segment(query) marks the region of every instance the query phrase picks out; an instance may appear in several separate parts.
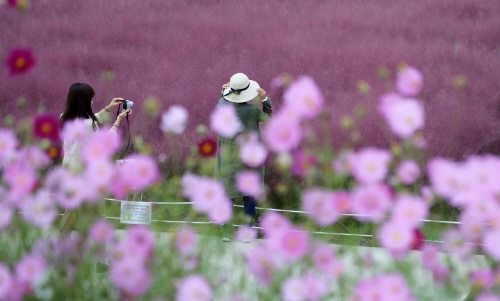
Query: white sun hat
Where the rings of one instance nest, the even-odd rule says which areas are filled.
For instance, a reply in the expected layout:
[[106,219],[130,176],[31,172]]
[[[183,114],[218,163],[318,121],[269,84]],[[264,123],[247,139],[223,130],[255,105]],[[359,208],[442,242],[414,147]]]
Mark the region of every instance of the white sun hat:
[[249,101],[253,99],[258,96],[257,89],[261,88],[258,83],[252,80],[249,80],[248,76],[242,73],[235,73],[230,79],[230,88],[223,90],[223,97],[227,100],[231,102],[237,103],[241,103]]

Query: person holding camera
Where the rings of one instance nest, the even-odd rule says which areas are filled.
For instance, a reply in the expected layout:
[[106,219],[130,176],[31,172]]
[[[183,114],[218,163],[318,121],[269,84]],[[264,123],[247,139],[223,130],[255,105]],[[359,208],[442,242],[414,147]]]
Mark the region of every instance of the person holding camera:
[[[233,104],[239,119],[244,128],[242,132],[256,132],[260,140],[260,135],[259,122],[264,122],[271,116],[272,112],[271,101],[267,95],[266,91],[260,87],[256,81],[249,80],[248,76],[242,73],[237,73],[232,76],[229,83],[223,84],[221,97],[217,105]],[[218,141],[216,158],[217,162],[215,170],[215,177],[221,181],[224,185],[228,196],[234,202],[236,198],[243,198],[245,223],[251,226],[255,215],[255,200],[254,196],[244,195],[235,188],[236,174],[240,171],[247,168],[242,164],[238,150],[238,145],[235,138],[227,138],[219,136]],[[231,237],[228,231],[228,225],[223,225],[223,241],[230,241]],[[255,169],[261,174],[261,182],[264,178],[264,166]],[[262,103],[262,109],[261,111],[256,104]]]
[[[92,107],[95,94],[94,89],[89,85],[85,83],[75,83],[70,86],[69,91],[67,96],[66,107],[64,111],[60,116],[60,124],[61,128],[68,122],[78,119],[82,119],[86,129],[90,132],[97,131],[102,124],[99,120],[99,117],[121,105],[124,99],[120,98],[113,98],[111,103],[95,114]],[[82,167],[80,154],[83,147],[82,142],[75,142],[63,141],[63,160],[62,165],[67,168],[76,170]],[[93,208],[97,211],[87,208],[79,210],[66,211],[62,219],[61,226],[61,234],[68,234],[71,230],[75,230],[75,226],[79,216],[84,215],[90,218],[96,218],[102,214],[99,214],[100,208]],[[122,120],[132,113],[132,109],[127,109],[120,113],[111,127],[110,131],[116,132]]]

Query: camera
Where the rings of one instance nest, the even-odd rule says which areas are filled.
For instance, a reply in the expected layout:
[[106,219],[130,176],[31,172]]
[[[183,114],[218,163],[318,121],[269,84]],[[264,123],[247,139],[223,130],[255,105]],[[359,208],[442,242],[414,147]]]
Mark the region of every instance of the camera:
[[124,110],[126,110],[131,108],[134,104],[132,101],[124,99],[123,101],[122,99],[123,109]]

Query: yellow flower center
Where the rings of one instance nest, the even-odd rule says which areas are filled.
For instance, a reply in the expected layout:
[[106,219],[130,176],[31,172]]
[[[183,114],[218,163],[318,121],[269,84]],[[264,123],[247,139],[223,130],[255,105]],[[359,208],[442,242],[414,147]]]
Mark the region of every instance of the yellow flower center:
[[26,59],[23,57],[18,57],[15,61],[15,67],[18,69],[22,69],[26,67],[27,63]]
[[42,124],[41,128],[41,132],[44,134],[48,134],[52,132],[52,125],[50,123],[46,122]]

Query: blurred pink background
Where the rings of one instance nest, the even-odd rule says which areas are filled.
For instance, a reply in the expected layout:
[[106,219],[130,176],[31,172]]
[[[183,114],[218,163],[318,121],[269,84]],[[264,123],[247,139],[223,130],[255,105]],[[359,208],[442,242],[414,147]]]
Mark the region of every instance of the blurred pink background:
[[[338,117],[350,113],[357,104],[363,103],[370,109],[362,128],[365,145],[387,146],[382,130],[385,126],[376,109],[379,96],[393,86],[378,80],[377,67],[384,66],[395,72],[399,63],[405,62],[423,71],[425,88],[419,98],[424,102],[427,116],[424,133],[432,153],[446,156],[461,157],[500,137],[500,0],[425,0],[329,1],[269,0],[265,1],[125,0],[33,0],[31,8],[22,14],[4,4],[0,5],[0,41],[3,45],[0,57],[3,63],[13,46],[31,47],[37,60],[35,68],[26,75],[9,77],[4,63],[0,75],[0,115],[31,116],[42,105],[50,112],[58,115],[63,111],[67,90],[74,81],[88,82],[96,91],[94,109],[98,110],[110,101],[102,73],[107,68],[115,72],[111,95],[133,100],[136,104],[131,123],[132,134],[144,134],[158,151],[163,147],[165,138],[159,129],[160,117],[152,118],[139,110],[145,98],[152,95],[161,99],[163,112],[172,104],[183,104],[190,112],[190,133],[198,123],[208,123],[209,115],[220,95],[220,88],[235,72],[243,72],[266,88],[278,109],[281,103],[281,92],[270,88],[270,81],[284,71],[295,77],[304,74],[313,76],[324,93],[329,111],[334,112],[330,130],[336,148],[346,139],[338,125]],[[461,92],[452,86],[452,77],[463,74],[468,80],[468,88]],[[372,87],[369,97],[359,94],[356,87],[357,80],[367,80]],[[28,103],[27,110],[15,107],[18,96],[24,96]]]

